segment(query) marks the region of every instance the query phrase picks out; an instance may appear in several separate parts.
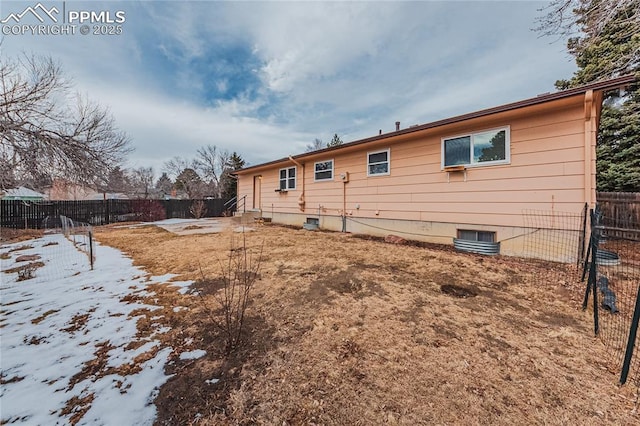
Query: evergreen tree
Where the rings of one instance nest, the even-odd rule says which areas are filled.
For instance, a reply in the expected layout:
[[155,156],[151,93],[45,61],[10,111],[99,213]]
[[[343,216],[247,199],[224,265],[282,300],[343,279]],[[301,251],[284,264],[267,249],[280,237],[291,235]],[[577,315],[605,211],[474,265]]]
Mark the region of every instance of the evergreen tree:
[[103,188],[102,188],[104,192],[124,193],[128,193],[130,186],[130,182],[125,172],[118,165],[109,172],[107,177],[107,181]]
[[332,147],[337,146],[343,144],[343,142],[337,134],[336,132],[333,137],[331,141],[327,143],[327,147]]
[[190,199],[194,199],[202,197],[204,188],[204,185],[201,178],[196,171],[192,168],[186,168],[176,177],[176,181],[174,186],[176,190],[182,191],[186,192]]
[[155,188],[157,191],[161,193],[161,195],[166,195],[170,194],[173,188],[173,184],[171,180],[168,176],[166,172],[163,172],[156,183]]
[[[577,16],[576,22],[581,31],[580,35],[569,39],[567,46],[569,51],[575,58],[578,69],[571,79],[556,81],[556,87],[562,90],[600,80],[633,73],[640,78],[640,32],[638,26],[639,2],[629,2],[628,7],[618,10],[616,16],[604,23],[600,21],[596,22],[592,11],[607,3],[600,0],[585,0],[573,11]],[[640,85],[634,83],[622,94],[617,91],[605,94],[597,142],[597,157],[596,170],[598,191],[617,191],[640,192]]]
[[226,165],[225,173],[224,171],[222,181],[223,188],[222,195],[223,199],[228,200],[233,198],[237,196],[237,179],[231,173],[234,171],[242,169],[246,163],[244,159],[236,152],[233,152],[230,157]]

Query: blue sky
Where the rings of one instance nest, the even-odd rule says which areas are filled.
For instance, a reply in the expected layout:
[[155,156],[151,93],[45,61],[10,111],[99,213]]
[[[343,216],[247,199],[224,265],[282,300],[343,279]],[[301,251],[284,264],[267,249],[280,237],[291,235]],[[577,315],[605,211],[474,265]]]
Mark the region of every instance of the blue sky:
[[[50,55],[57,59],[82,93],[110,108],[120,128],[130,134],[135,151],[128,156],[128,167],[153,166],[158,175],[165,161],[174,156],[193,157],[199,147],[210,144],[240,153],[251,165],[300,152],[316,137],[328,142],[335,132],[346,142],[394,130],[396,120],[403,128],[531,97],[554,90],[554,81],[571,75],[576,68],[562,40],[543,38],[531,30],[547,2],[414,1],[410,2],[232,2],[200,1],[86,2],[65,1],[66,10],[126,12],[121,35],[4,35],[0,54],[13,57],[21,52]],[[0,19],[39,3],[1,1]],[[44,6],[62,8],[62,1],[42,1]]]

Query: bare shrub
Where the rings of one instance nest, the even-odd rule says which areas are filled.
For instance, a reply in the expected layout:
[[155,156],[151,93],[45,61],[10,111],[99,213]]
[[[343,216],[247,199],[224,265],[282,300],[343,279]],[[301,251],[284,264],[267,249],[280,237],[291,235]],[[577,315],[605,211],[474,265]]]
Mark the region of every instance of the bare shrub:
[[[34,278],[35,276],[35,271],[40,267],[45,265],[41,262],[33,262],[26,265],[17,268],[18,277],[16,281],[22,281]],[[4,272],[9,272],[8,270]]]
[[193,216],[194,218],[199,219],[205,216],[207,212],[206,203],[202,200],[196,200],[191,204],[190,208],[190,212]]
[[[256,255],[247,249],[246,238],[243,232],[242,244],[236,247],[232,237],[226,261],[220,261],[221,272],[219,277],[215,279],[207,278],[201,270],[202,279],[196,282],[197,294],[211,322],[224,336],[226,354],[231,353],[241,345],[246,310],[250,301],[251,291],[259,277],[263,247],[263,243]],[[216,309],[209,306],[205,297],[207,293],[212,295],[218,305]]]
[[156,221],[166,219],[166,212],[164,207],[160,201],[156,200],[134,200],[132,203],[132,212],[135,213],[137,219],[144,222]]

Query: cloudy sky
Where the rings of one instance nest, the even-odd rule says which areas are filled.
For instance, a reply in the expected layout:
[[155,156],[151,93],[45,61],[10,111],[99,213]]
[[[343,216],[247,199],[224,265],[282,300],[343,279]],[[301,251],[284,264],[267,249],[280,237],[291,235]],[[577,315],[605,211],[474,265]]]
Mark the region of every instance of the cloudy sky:
[[[77,27],[74,35],[4,35],[0,53],[10,58],[23,52],[50,55],[57,59],[82,93],[110,108],[119,126],[130,135],[135,151],[128,157],[128,167],[153,166],[160,173],[164,162],[174,156],[193,157],[199,147],[210,144],[240,153],[251,165],[302,152],[315,137],[328,142],[335,132],[346,142],[394,130],[396,120],[403,128],[531,97],[553,90],[556,79],[569,77],[576,68],[562,41],[540,37],[532,29],[546,2],[503,1],[317,2],[263,2],[177,1],[107,2],[42,1],[43,6],[61,11],[109,11],[113,20],[117,11],[125,12],[120,35],[81,35]],[[0,1],[0,20],[35,5],[39,1]],[[21,23],[35,23],[32,17],[24,16]]]

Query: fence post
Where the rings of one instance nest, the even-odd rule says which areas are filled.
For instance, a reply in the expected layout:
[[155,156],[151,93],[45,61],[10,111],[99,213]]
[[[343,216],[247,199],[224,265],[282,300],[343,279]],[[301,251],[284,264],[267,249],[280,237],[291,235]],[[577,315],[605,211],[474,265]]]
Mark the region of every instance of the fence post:
[[588,302],[589,294],[591,291],[593,293],[594,325],[594,331],[597,336],[599,329],[598,304],[597,299],[597,252],[599,240],[597,227],[598,223],[597,214],[593,209],[590,211],[591,233],[588,249],[582,276],[582,281],[584,281],[588,266],[589,273],[583,303],[583,310],[586,310]]
[[634,312],[630,328],[624,359],[620,380],[620,384],[624,385],[627,380],[636,340],[638,327],[640,320],[640,286],[638,286],[638,290],[636,300]]
[[599,331],[598,302],[597,304],[597,259],[598,239],[599,241],[598,235],[595,235],[596,230],[594,226],[592,230],[593,239],[592,237],[593,244],[591,262],[588,282],[593,290],[593,298],[594,320],[594,332],[596,336]]
[[[588,270],[590,274],[590,269],[592,264],[592,260],[590,258],[592,250],[593,244],[593,240],[594,236],[593,229],[594,214],[593,209],[589,209],[589,216],[591,227],[590,232],[590,236],[589,241],[587,247],[587,252],[584,258],[584,262],[582,274],[580,282],[584,282],[587,275]],[[585,293],[583,301],[582,309],[585,310],[587,309],[589,294],[591,290],[591,284],[590,280],[587,280],[587,284],[585,289]],[[586,216],[585,218],[585,230],[586,228]]]
[[588,207],[588,203],[585,203],[584,206],[582,216],[583,216],[582,231],[578,256],[577,265],[579,265],[581,261],[585,261],[585,254],[586,232],[587,221]]
[[88,234],[89,240],[89,253],[90,267],[92,271],[94,269],[94,265],[93,240],[93,235],[92,230],[89,230]]
[[110,224],[110,208],[109,199],[104,199],[104,210],[103,208],[104,214],[104,224]]

